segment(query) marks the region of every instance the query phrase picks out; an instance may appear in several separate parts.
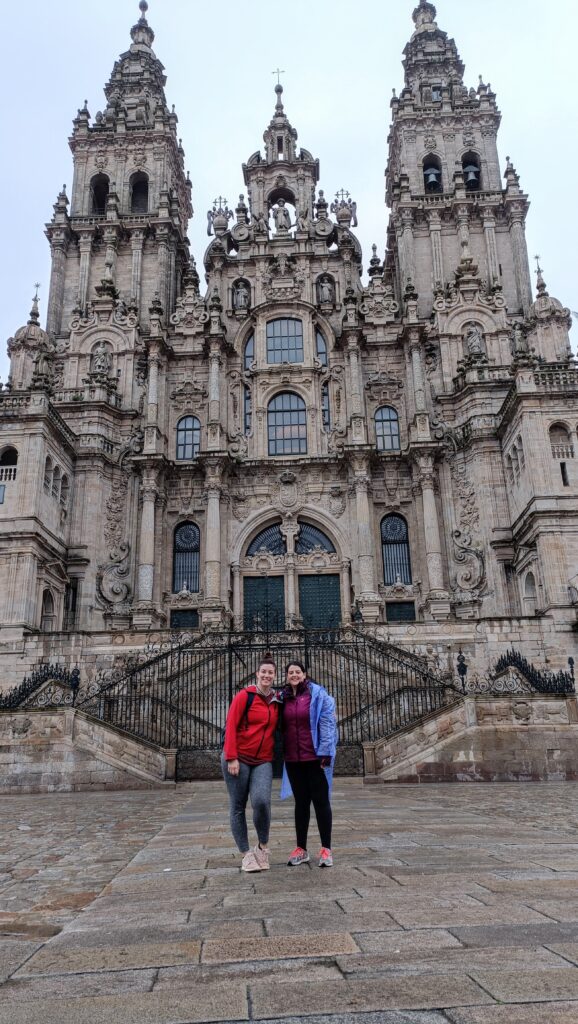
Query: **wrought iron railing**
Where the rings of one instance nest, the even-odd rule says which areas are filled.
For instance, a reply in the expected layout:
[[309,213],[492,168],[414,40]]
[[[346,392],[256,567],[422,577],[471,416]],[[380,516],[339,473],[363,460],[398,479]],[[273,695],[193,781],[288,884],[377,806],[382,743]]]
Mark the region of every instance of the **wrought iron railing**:
[[[0,710],[6,710],[15,709],[19,707],[32,706],[36,703],[40,706],[54,706],[60,704],[74,705],[79,688],[80,676],[78,667],[70,670],[63,666],[54,664],[41,664],[23,679],[21,683],[6,693],[0,695]],[[53,684],[51,688],[45,693],[47,683]]]
[[192,749],[218,749],[229,705],[234,694],[253,679],[260,659],[268,653],[277,661],[281,683],[285,663],[295,658],[304,662],[311,678],[323,683],[335,698],[341,743],[355,745],[391,734],[454,699],[443,682],[431,672],[425,660],[354,629],[294,630],[273,634],[240,633],[211,634],[168,648],[78,703],[81,710],[162,746]]

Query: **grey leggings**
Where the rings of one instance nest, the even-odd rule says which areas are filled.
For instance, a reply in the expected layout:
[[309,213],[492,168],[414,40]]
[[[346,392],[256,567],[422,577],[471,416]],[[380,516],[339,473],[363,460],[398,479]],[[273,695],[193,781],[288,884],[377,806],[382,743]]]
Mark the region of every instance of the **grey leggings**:
[[247,802],[250,795],[253,816],[253,820],[259,843],[264,846],[268,843],[271,814],[272,763],[264,763],[257,765],[249,765],[239,762],[239,774],[236,776],[229,774],[226,761],[223,755],[221,759],[222,770],[228,791],[230,804],[230,824],[233,837],[240,852],[244,855],[249,849],[246,815]]

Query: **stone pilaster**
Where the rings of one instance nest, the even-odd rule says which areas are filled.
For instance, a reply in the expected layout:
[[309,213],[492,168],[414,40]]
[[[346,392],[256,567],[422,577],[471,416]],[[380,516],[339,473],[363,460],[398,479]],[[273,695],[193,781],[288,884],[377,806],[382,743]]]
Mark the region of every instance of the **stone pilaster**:
[[64,230],[52,231],[51,242],[51,254],[52,258],[46,330],[50,337],[58,336],[61,330],[64,299],[65,277],[65,267],[69,241],[69,232]]
[[483,220],[484,236],[486,245],[486,249],[488,273],[488,278],[490,285],[495,281],[499,281],[499,262],[497,248],[495,229],[496,223],[493,208],[489,207],[483,209],[482,214]]
[[80,261],[78,291],[77,306],[83,311],[86,309],[88,300],[88,292],[93,236],[93,231],[85,231],[80,234],[79,243]]
[[441,537],[435,492],[435,481],[434,454],[421,454],[416,457],[422,498],[424,537],[429,586],[428,604],[432,618],[443,619],[449,617],[450,609],[449,597],[444,587],[443,563]]
[[205,486],[207,502],[205,550],[205,598],[202,615],[203,625],[221,625],[223,617],[223,607],[221,597],[221,520],[222,462],[217,459],[209,459],[205,464]]
[[142,228],[131,232],[132,267],[131,280],[131,297],[136,301],[138,309],[140,308],[141,298],[142,265],[142,258],[145,234]]
[[354,459],[354,487],[356,503],[357,533],[358,564],[360,591],[358,599],[365,621],[378,621],[380,610],[380,600],[377,588],[375,565],[373,550],[369,494],[371,483],[369,471],[369,461],[367,456],[359,456]]
[[439,211],[428,211],[428,219],[432,256],[433,279],[434,287],[439,283],[443,285],[445,279],[443,259],[443,253],[441,229],[441,217]]
[[509,202],[508,207],[508,217],[513,256],[517,295],[522,310],[526,315],[532,303],[532,286],[530,276],[525,229],[525,203],[521,202]]

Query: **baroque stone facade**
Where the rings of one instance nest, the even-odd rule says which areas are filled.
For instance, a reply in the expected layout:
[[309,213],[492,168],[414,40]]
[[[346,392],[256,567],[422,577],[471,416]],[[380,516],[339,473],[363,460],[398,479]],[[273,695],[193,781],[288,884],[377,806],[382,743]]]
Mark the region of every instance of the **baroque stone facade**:
[[437,26],[434,4],[420,1],[404,56],[405,86],[392,100],[386,197],[391,213],[384,260],[375,245],[364,285],[355,201],[344,189],[330,200],[319,187],[320,164],[298,141],[285,111],[281,84],[263,142],[242,167],[244,190],[234,205],[219,197],[207,215],[206,292],[187,241],[191,185],[164,90],[165,79],[143,2],[130,47],[117,61],[105,90],[106,108],[92,120],[86,106],[77,112],[71,140],[75,174],[70,198],[61,190],[47,231],[53,265],[46,328],[41,329],[36,297],[28,323],[9,340],[11,379],[0,395],[0,661],[4,688],[47,655],[94,666],[112,664],[119,649],[143,647],[152,631],[303,624],[322,627],[362,620],[446,670],[461,646],[480,672],[510,644],[541,666],[560,668],[575,651],[578,596],[578,371],[569,345],[570,312],[548,293],[540,268],[533,300],[524,225],[529,202],[509,159],[503,181],[496,148],[500,116],[491,87],[467,88],[456,44]]

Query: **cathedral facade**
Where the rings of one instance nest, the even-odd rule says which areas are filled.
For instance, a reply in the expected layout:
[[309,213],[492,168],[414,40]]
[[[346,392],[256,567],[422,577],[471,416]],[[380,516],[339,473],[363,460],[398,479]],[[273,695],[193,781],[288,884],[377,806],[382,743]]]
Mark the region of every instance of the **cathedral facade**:
[[45,329],[35,299],[28,323],[10,338],[11,379],[0,395],[0,653],[2,689],[17,684],[28,669],[48,659],[91,672],[114,663],[119,653],[141,649],[152,637],[203,630],[279,630],[291,625],[327,629],[355,624],[448,668],[461,648],[481,674],[511,645],[541,668],[563,669],[578,640],[578,371],[569,346],[570,312],[549,294],[539,267],[534,298],[525,237],[528,198],[509,159],[504,174],[498,160],[499,109],[490,86],[467,87],[456,43],[437,26],[434,4],[420,0],[404,58],[404,89],[392,99],[386,200],[391,212],[384,258],[374,246],[365,284],[354,201],[346,191],[326,198],[316,157],[301,145],[285,110],[281,84],[263,142],[242,167],[244,186],[236,205],[219,197],[207,217],[209,240],[202,268],[196,266],[187,238],[192,192],[143,0],[129,49],[119,57],[105,90],[106,107],[92,120],[85,106],[77,112],[70,142],[75,167],[71,195],[60,192],[46,230],[53,262]]

